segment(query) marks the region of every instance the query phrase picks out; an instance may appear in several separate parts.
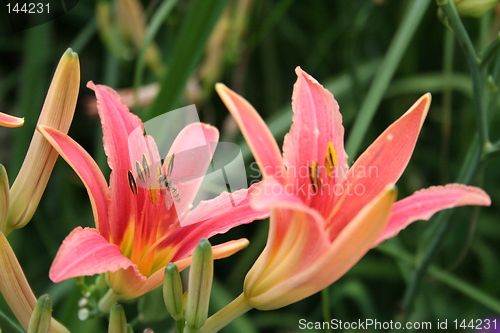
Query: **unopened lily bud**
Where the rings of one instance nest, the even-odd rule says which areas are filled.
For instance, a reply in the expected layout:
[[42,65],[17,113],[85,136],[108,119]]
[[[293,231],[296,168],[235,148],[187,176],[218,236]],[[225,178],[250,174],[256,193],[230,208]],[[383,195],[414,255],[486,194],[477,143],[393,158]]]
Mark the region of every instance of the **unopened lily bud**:
[[109,322],[108,333],[127,333],[127,324],[126,320],[125,313],[122,306],[120,304],[116,303],[112,306],[110,313],[110,318]]
[[207,239],[202,238],[195,249],[189,274],[188,293],[185,313],[186,327],[184,332],[196,332],[202,327],[206,320],[208,315],[208,310],[213,277],[213,258],[211,244]]
[[163,288],[163,294],[165,305],[167,310],[174,320],[178,321],[183,318],[183,292],[182,281],[178,270],[176,265],[170,262],[166,267],[165,272]]
[[29,322],[28,333],[48,333],[50,328],[52,311],[52,303],[50,297],[46,294],[41,296],[38,300],[32,315]]
[[20,118],[8,115],[0,112],[0,126],[7,127],[19,127],[23,125],[24,123],[24,118]]
[[[39,132],[35,131],[26,156],[18,175],[15,180],[10,191],[10,199],[7,226],[5,232],[6,236],[14,229],[21,228],[30,221],[38,205],[44,191],[58,155],[56,151],[52,146]],[[64,133],[68,132],[74,114],[80,83],[80,70],[78,56],[69,48],[61,58],[55,73],[45,100],[37,125],[44,125],[58,130]]]
[[0,232],[5,232],[7,220],[9,204],[9,183],[7,173],[4,166],[0,164]]
[[455,3],[458,13],[462,16],[480,17],[495,7],[500,0],[455,0]]

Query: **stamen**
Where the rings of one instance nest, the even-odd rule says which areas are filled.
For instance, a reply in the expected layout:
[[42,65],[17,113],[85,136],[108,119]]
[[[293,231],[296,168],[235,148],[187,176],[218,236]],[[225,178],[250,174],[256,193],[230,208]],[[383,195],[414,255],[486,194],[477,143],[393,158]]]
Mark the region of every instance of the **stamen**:
[[151,176],[150,165],[150,164],[145,153],[143,153],[142,165],[146,175],[149,177]]
[[332,143],[333,142],[329,142],[326,149],[325,160],[326,175],[330,177],[332,169],[338,165],[337,157],[337,153]]
[[171,176],[173,169],[174,164],[174,160],[175,154],[173,154],[167,158],[169,158],[167,165],[167,176]]
[[129,169],[128,174],[127,172],[129,186],[133,194],[137,194],[138,193],[137,189],[137,185],[133,175],[131,171]]
[[320,174],[317,162],[313,162],[309,168],[309,176],[313,190],[314,195],[315,194],[317,193],[319,189],[318,182],[320,179]]
[[142,165],[139,161],[136,161],[136,170],[138,179],[142,181],[143,183],[146,182],[145,171]]

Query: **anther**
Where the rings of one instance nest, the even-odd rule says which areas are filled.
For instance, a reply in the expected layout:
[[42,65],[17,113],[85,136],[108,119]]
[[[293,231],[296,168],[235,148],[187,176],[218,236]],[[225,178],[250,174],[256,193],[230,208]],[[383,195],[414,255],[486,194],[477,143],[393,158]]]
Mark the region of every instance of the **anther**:
[[145,175],[148,177],[152,176],[151,175],[150,166],[150,164],[145,153],[143,153],[143,157],[142,162],[143,170],[145,171]]
[[136,161],[136,170],[138,179],[142,181],[144,183],[146,182],[145,171],[142,165],[139,161]]
[[329,176],[331,175],[331,170],[332,172],[334,166],[335,168],[338,164],[337,157],[337,153],[332,143],[333,142],[329,142],[326,149],[325,160],[326,175]]
[[319,185],[318,182],[320,179],[320,174],[317,162],[313,162],[309,168],[309,176],[312,188],[313,188],[313,193],[315,194],[317,193],[319,189]]
[[127,174],[128,178],[129,188],[130,186],[131,191],[133,194],[137,194],[138,193],[137,189],[137,185],[133,175],[131,171],[129,170]]

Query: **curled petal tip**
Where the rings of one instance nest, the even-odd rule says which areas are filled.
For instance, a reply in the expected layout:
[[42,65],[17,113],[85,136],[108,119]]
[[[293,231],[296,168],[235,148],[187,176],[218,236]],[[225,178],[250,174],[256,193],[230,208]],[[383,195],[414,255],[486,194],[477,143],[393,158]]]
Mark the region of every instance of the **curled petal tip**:
[[95,87],[96,87],[93,81],[92,80],[88,81],[88,82],[86,86],[88,88],[95,91]]
[[24,118],[20,118],[5,114],[0,112],[0,126],[7,127],[19,127],[23,125],[24,123]]

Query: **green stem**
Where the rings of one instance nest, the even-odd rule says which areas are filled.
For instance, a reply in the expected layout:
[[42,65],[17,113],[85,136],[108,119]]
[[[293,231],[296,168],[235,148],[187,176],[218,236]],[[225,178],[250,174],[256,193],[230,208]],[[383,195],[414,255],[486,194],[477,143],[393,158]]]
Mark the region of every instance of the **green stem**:
[[480,62],[477,56],[472,43],[466,30],[462,23],[455,6],[453,0],[437,0],[437,2],[443,12],[446,16],[450,25],[454,32],[458,42],[462,49],[469,67],[471,74],[473,83],[474,101],[476,120],[478,129],[480,150],[482,150],[485,144],[489,142],[488,128],[487,109],[485,98],[485,90],[486,76],[479,66]]
[[441,179],[445,184],[448,179],[447,169],[448,171],[448,159],[449,147],[451,132],[452,114],[451,110],[452,106],[452,79],[453,71],[454,49],[455,44],[454,41],[454,37],[451,31],[447,29],[445,32],[444,43],[443,71],[444,83],[443,92],[442,123],[441,129],[442,133],[442,140],[440,164],[440,169]]
[[[437,2],[446,16],[464,53],[471,72],[473,84],[473,95],[478,132],[469,149],[465,162],[462,166],[457,182],[468,184],[478,170],[480,165],[480,161],[484,161],[483,157],[485,149],[491,146],[488,136],[487,111],[487,106],[485,102],[485,86],[486,78],[484,73],[479,67],[479,62],[471,41],[459,17],[452,0],[437,0]],[[435,225],[439,228],[425,254],[420,264],[412,277],[404,297],[403,306],[406,314],[411,313],[413,305],[421,285],[422,281],[435,254],[443,243],[444,239],[449,232],[451,211],[445,211],[438,215]]]
[[368,94],[363,103],[354,124],[346,146],[346,150],[349,156],[354,157],[357,153],[371,121],[400,62],[430,2],[430,0],[413,0],[408,6],[402,21],[402,23],[392,41],[388,51],[370,87]]
[[498,51],[500,47],[500,35],[498,35],[495,39],[486,49],[483,53],[483,54],[481,58],[481,69],[485,69],[489,62],[496,56]]
[[253,308],[248,302],[244,294],[242,293],[235,299],[229,304],[209,318],[207,320],[199,332],[202,333],[206,333],[217,332],[228,324],[235,319],[239,317]]
[[[330,305],[330,297],[329,299],[330,291],[330,287],[327,287],[321,291],[322,306],[323,320],[325,322],[330,322],[331,320]],[[329,333],[333,332],[333,330],[329,328],[328,328],[324,330],[326,331],[325,332]]]
[[117,303],[120,299],[120,298],[121,297],[114,293],[112,289],[109,289],[105,295],[99,300],[98,306],[99,310],[103,313],[109,313],[113,304]]

